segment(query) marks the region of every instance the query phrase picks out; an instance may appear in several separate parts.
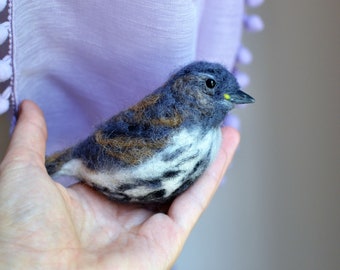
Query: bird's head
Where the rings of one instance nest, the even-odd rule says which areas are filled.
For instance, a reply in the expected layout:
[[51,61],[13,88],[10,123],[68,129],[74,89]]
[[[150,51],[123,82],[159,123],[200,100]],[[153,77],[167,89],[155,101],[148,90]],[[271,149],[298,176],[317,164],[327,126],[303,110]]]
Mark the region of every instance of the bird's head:
[[193,62],[183,68],[174,75],[170,81],[171,87],[173,92],[181,104],[186,104],[183,106],[187,106],[187,110],[192,110],[195,114],[198,110],[202,115],[206,115],[215,124],[220,123],[224,118],[229,110],[233,109],[236,104],[254,103],[254,99],[250,96],[242,91],[241,91],[236,79],[226,68],[219,64],[206,62]]

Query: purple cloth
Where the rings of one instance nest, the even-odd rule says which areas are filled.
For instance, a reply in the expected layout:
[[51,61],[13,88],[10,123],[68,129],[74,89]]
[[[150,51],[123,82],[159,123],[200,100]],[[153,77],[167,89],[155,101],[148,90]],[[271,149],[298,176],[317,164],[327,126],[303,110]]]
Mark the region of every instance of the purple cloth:
[[[205,0],[191,1],[175,0],[171,1],[143,0],[138,1],[112,0],[91,1],[87,0],[56,0],[52,1],[40,0],[8,0],[9,15],[8,21],[0,26],[0,44],[9,31],[9,57],[0,61],[0,82],[11,77],[9,88],[6,91],[0,90],[0,110],[5,111],[8,105],[1,103],[9,98],[9,89],[12,91],[11,99],[14,112],[23,99],[33,99],[43,110],[47,121],[48,133],[47,154],[52,153],[85,138],[98,123],[135,103],[162,84],[172,72],[194,60],[218,61],[237,74],[236,61],[247,63],[251,61],[251,53],[240,44],[244,24],[253,32],[252,19],[245,19],[244,0]],[[255,30],[260,27],[259,18],[255,18]],[[5,7],[4,0],[0,0],[0,9]],[[248,5],[256,5],[258,1],[249,1]]]

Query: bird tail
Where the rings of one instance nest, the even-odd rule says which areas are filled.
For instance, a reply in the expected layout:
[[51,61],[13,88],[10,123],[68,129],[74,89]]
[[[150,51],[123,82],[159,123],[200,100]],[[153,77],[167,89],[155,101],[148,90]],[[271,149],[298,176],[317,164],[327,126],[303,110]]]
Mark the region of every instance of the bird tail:
[[68,149],[58,152],[57,152],[50,156],[46,157],[45,162],[45,166],[48,173],[48,174],[52,176],[60,171],[63,165],[72,159],[72,148],[68,148]]

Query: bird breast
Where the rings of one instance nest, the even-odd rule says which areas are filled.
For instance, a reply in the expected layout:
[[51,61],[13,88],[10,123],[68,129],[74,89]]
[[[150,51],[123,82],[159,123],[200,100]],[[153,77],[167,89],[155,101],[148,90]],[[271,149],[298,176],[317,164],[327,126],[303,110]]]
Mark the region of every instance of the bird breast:
[[149,203],[150,202],[162,202],[183,192],[202,174],[215,156],[219,148],[221,140],[221,132],[220,127],[206,131],[197,128],[193,130],[183,129],[173,136],[166,147],[144,162],[136,166],[117,169],[116,167],[108,171],[92,171],[88,169],[79,162],[73,160],[73,166],[78,167],[78,177],[80,178],[109,197],[120,201]]

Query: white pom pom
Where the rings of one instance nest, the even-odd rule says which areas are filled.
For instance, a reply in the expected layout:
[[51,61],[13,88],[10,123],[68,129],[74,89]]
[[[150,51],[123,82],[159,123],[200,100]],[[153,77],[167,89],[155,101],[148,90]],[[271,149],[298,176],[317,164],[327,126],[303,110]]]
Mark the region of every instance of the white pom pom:
[[11,87],[7,87],[5,91],[1,94],[0,95],[0,114],[2,114],[8,111],[10,104],[9,99],[11,95],[12,90]]
[[257,7],[263,4],[264,0],[246,0],[247,5],[254,8],[255,7]]
[[249,50],[248,48],[241,46],[238,52],[237,58],[238,62],[239,62],[246,65],[250,64],[252,61],[252,54]]
[[243,88],[249,85],[250,81],[250,80],[249,76],[245,73],[239,71],[235,71],[234,74],[238,82],[241,87],[242,88]]
[[246,27],[248,31],[253,32],[258,32],[263,30],[264,26],[264,24],[260,16],[256,15],[249,15],[245,17],[244,21],[245,27]]
[[11,60],[10,56],[7,56],[0,60],[0,82],[3,82],[11,78],[12,74]]
[[3,11],[7,4],[7,0],[0,0],[0,12]]
[[4,43],[8,37],[9,33],[10,22],[9,24],[9,22],[5,22],[1,24],[0,25],[0,45]]

